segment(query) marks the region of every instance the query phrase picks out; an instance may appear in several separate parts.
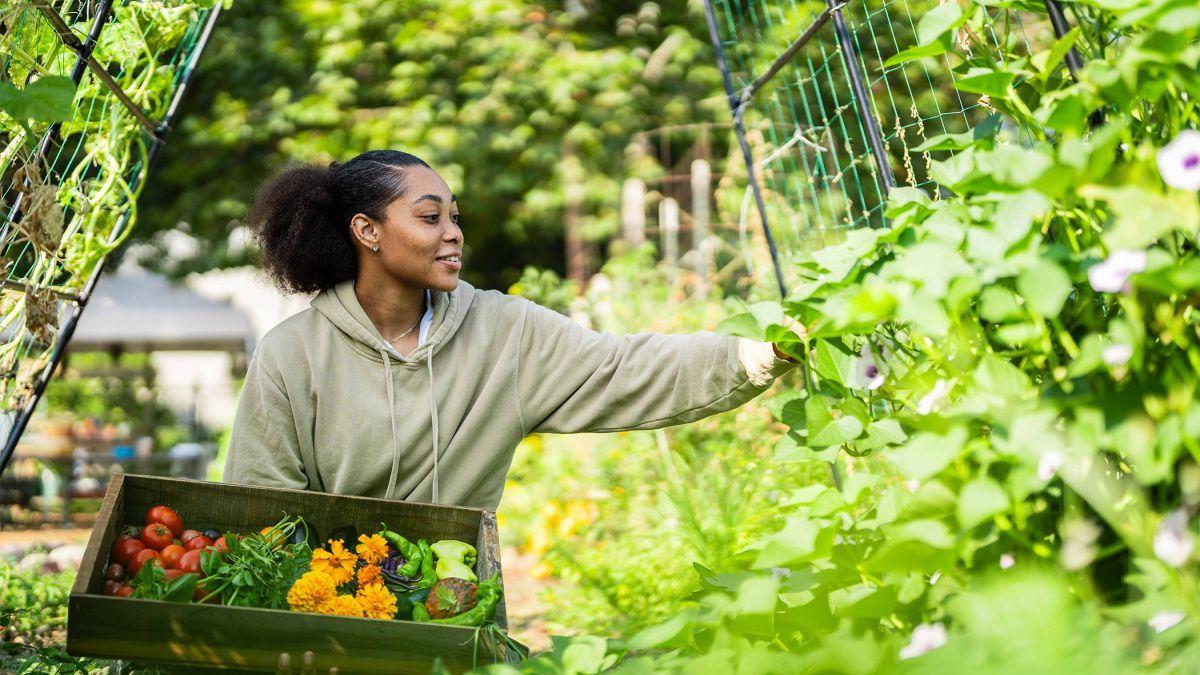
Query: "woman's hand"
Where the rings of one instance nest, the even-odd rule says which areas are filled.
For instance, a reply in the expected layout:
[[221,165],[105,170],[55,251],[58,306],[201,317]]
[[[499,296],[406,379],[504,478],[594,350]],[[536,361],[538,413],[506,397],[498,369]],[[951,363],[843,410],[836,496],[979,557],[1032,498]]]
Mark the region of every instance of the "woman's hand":
[[[804,340],[807,336],[807,330],[805,326],[790,316],[784,315],[782,325],[796,335],[799,340]],[[775,356],[780,359],[794,363],[798,363],[797,359],[781,350],[779,344],[773,342],[772,346]]]

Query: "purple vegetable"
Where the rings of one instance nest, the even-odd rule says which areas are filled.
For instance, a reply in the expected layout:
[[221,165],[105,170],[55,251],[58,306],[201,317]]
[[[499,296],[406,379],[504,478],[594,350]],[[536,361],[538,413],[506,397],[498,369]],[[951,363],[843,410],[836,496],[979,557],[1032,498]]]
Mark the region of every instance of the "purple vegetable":
[[415,589],[415,585],[419,578],[400,576],[397,572],[407,561],[402,554],[393,548],[389,547],[389,556],[381,564],[381,571],[386,583],[390,585],[398,585],[411,590]]

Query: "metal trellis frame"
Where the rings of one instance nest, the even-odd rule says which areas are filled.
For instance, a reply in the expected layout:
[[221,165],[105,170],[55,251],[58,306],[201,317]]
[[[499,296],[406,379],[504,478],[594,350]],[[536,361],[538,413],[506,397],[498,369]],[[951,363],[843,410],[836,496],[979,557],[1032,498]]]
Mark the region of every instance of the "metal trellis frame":
[[[155,124],[139,109],[91,56],[103,27],[110,16],[112,0],[103,0],[87,39],[81,43],[67,27],[65,35],[58,25],[67,26],[56,13],[57,22],[50,20],[65,44],[79,55],[71,77],[78,86],[85,71],[90,68],[97,77],[137,119],[143,128],[148,128],[152,141],[144,162],[131,182],[130,189],[136,191],[163,145],[166,132],[171,128],[199,61],[207,46],[222,7],[222,3],[214,3],[195,42],[183,71],[174,89],[170,103],[160,123]],[[66,297],[73,305],[55,340],[48,362],[35,378],[33,392],[18,413],[0,451],[0,476],[4,472],[50,380],[63,358],[68,345],[108,260],[107,255],[100,260],[77,297]],[[111,235],[116,238],[128,224],[133,212],[131,204],[120,215]],[[43,157],[60,125],[56,125],[46,132],[40,148]],[[17,219],[10,216],[0,233],[1,242]],[[36,7],[45,13],[44,3],[39,2]],[[20,218],[18,206],[14,205],[14,214]],[[67,34],[77,44],[72,46]],[[16,290],[29,291],[26,286]]]

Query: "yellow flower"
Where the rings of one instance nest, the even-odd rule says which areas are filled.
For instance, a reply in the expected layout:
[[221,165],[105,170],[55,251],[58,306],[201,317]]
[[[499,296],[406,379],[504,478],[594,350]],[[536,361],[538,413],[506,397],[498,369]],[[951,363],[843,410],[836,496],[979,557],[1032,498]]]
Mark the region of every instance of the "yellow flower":
[[388,557],[388,547],[387,542],[382,536],[375,534],[368,536],[364,534],[359,536],[358,540],[360,543],[355,549],[357,553],[366,564],[378,564]]
[[372,584],[382,584],[381,569],[378,565],[366,565],[359,568],[357,572],[357,582],[360,587]]
[[397,610],[396,597],[381,583],[359,586],[356,597],[366,617],[382,619],[393,619]]
[[353,617],[364,617],[363,608],[355,596],[349,595],[338,595],[322,604],[318,609],[320,613]]
[[339,586],[348,582],[355,578],[355,569],[357,561],[357,556],[345,549],[343,543],[339,540],[329,540],[329,551],[322,548],[313,551],[311,563],[311,570],[319,571],[329,575],[333,580],[335,584]]
[[327,574],[317,571],[310,571],[301,576],[293,585],[289,591],[287,597],[288,604],[293,611],[316,612],[321,605],[336,596],[336,584]]

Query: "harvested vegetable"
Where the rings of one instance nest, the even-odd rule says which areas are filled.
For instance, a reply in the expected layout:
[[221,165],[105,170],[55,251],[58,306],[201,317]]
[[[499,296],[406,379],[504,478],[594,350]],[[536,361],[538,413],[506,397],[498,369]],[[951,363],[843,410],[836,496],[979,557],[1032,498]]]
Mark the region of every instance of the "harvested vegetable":
[[447,618],[437,619],[430,616],[427,608],[423,605],[415,606],[413,612],[413,617],[415,621],[452,625],[479,626],[492,619],[502,596],[502,591],[499,581],[498,573],[490,579],[479,584],[477,588],[476,597],[477,602],[474,607],[461,614]]
[[456,540],[442,540],[437,542],[430,547],[437,559],[435,573],[438,579],[458,578],[474,582],[479,580],[471,568],[476,560],[476,549],[472,546]]
[[461,578],[447,578],[438,581],[432,588],[429,595],[424,604],[429,616],[434,619],[448,618],[464,613],[476,605],[477,588],[476,584]]

